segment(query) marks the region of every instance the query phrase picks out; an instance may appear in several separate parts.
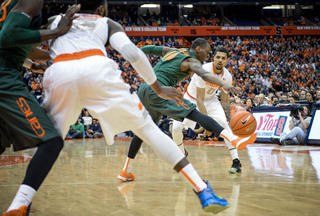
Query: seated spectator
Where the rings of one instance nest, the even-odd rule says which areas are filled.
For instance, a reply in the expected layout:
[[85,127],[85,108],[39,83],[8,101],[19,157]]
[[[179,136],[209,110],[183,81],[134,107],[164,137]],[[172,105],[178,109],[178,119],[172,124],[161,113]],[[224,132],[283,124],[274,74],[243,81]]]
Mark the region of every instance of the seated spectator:
[[276,96],[272,96],[271,101],[272,99],[272,106],[276,106],[279,105],[279,98]]
[[319,103],[320,103],[320,90],[317,90],[316,95],[316,102]]
[[299,100],[306,100],[306,90],[301,90],[299,94],[300,96]]
[[308,129],[311,121],[311,117],[307,115],[309,114],[309,109],[307,106],[303,106],[303,111],[298,111],[298,115],[296,117],[293,113],[291,116],[291,119],[289,123],[289,127],[290,131],[288,134],[283,132],[280,136],[280,140],[279,140],[281,145],[303,145],[307,136]]
[[99,138],[103,137],[103,134],[100,124],[96,118],[93,118],[92,123],[89,127],[86,132],[86,137],[89,138]]
[[306,99],[308,103],[314,103],[313,93],[311,92],[307,92],[306,95]]
[[83,138],[84,136],[84,125],[81,123],[82,119],[80,116],[77,120],[77,122],[75,124],[71,125],[69,130],[66,136],[67,139],[78,138]]
[[259,107],[268,106],[268,101],[267,103],[266,98],[264,94],[263,93],[259,94],[259,95],[257,99],[257,105],[255,105]]
[[253,103],[253,99],[251,98],[247,98],[246,101],[246,111],[251,112],[253,111],[253,107],[254,107]]
[[295,94],[290,97],[289,98],[290,105],[295,105],[297,100],[299,99],[297,95]]
[[85,116],[82,116],[84,126],[84,130],[86,131],[88,126],[92,124],[92,117],[88,111],[89,110],[85,110],[84,115]]

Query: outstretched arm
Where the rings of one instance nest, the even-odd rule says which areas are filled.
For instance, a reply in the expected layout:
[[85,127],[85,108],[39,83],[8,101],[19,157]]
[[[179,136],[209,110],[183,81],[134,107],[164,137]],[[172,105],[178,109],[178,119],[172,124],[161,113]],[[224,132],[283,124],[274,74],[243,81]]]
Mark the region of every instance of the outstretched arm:
[[147,45],[141,48],[140,49],[146,54],[150,54],[158,56],[162,56],[166,55],[167,52],[174,50],[173,48],[163,46]]
[[221,91],[221,104],[224,110],[226,117],[228,121],[229,123],[231,119],[231,111],[229,101],[229,94],[223,91]]
[[170,87],[160,86],[157,80],[151,65],[148,59],[144,53],[132,43],[125,33],[121,25],[110,19],[108,19],[109,31],[109,42],[111,46],[116,50],[126,59],[130,62],[133,67],[142,77],[150,86],[154,91],[159,96],[165,99],[175,100],[178,104],[182,102],[182,95],[176,88]]
[[42,8],[42,1],[36,0],[20,0],[7,16],[4,22],[2,29],[0,33],[0,45],[3,47],[8,47],[20,45],[27,45],[36,43],[47,40],[56,38],[59,36],[64,34],[71,28],[73,19],[75,19],[74,14],[79,11],[81,5],[75,5],[69,8],[66,13],[62,18],[57,28],[52,30],[33,30],[29,28],[31,23],[32,18],[39,15]]

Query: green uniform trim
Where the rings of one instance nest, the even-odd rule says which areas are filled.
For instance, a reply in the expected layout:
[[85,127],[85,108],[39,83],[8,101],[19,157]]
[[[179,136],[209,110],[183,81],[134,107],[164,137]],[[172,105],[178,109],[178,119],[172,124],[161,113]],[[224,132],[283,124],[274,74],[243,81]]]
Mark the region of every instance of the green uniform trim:
[[145,46],[141,48],[140,49],[146,54],[150,54],[158,56],[163,56],[163,46],[148,45],[146,46]]
[[19,12],[10,12],[7,17],[4,23],[0,33],[0,47],[8,47],[24,45],[30,45],[41,42],[41,38],[39,30],[34,30],[28,29],[30,26],[31,21],[30,20],[27,16]]

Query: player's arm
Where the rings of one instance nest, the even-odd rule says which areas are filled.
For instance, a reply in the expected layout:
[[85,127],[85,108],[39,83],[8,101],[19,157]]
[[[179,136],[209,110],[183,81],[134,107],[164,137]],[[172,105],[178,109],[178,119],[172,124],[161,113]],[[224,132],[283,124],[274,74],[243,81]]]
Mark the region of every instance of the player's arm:
[[166,55],[167,52],[174,50],[174,48],[167,47],[163,46],[147,45],[140,48],[145,54],[149,54],[158,56],[162,56]]
[[165,99],[175,100],[178,104],[182,102],[182,95],[176,88],[170,87],[160,86],[156,78],[155,74],[149,61],[145,54],[141,50],[135,46],[127,36],[124,31],[121,25],[114,21],[108,18],[109,34],[109,43],[111,47],[118,51],[124,58],[130,62],[133,67],[142,77],[146,82],[153,90],[157,95]]
[[226,117],[228,121],[229,123],[231,119],[231,111],[229,101],[229,94],[226,92],[225,91],[221,91],[221,104],[224,110]]
[[35,30],[29,29],[33,17],[35,17],[39,15],[42,8],[42,1],[38,0],[20,0],[7,16],[5,20],[1,31],[0,32],[0,46],[4,47],[8,47],[20,45],[26,45],[33,44],[52,39],[56,38],[64,34],[71,28],[73,19],[75,19],[74,14],[79,11],[81,5],[75,5],[69,8],[66,13],[62,18],[57,28],[52,30]]
[[41,64],[36,63],[29,59],[25,59],[24,64],[23,62],[23,67],[25,67],[31,70],[33,71],[31,72],[43,74],[48,67],[48,65],[47,64],[39,63]]
[[49,51],[45,50],[42,49],[37,46],[33,46],[30,52],[27,57],[27,58],[35,60],[44,60],[48,61],[51,60],[51,59]]
[[205,88],[201,88],[197,87],[196,89],[196,93],[197,105],[200,112],[206,115],[207,115],[207,110],[204,104],[205,94]]

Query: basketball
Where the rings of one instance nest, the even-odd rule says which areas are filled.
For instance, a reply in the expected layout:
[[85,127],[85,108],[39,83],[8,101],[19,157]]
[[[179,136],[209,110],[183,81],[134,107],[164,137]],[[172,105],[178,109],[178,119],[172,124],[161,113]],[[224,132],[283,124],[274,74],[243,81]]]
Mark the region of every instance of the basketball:
[[249,112],[245,111],[240,111],[242,112],[237,112],[231,119],[230,123],[230,127],[233,132],[236,136],[242,137],[246,137],[249,136],[255,132],[257,124],[255,117]]

